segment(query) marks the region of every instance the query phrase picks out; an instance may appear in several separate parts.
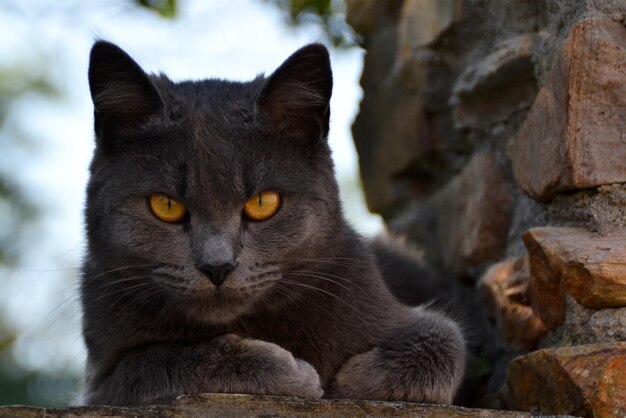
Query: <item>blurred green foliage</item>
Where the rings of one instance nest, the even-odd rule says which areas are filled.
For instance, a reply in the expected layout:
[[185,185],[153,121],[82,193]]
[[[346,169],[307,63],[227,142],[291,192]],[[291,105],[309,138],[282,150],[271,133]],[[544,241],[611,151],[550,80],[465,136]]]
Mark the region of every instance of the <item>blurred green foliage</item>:
[[176,17],[175,16],[177,13],[177,0],[135,0],[137,5],[154,11],[163,17],[168,18]]
[[0,321],[0,405],[25,404],[39,406],[63,406],[75,401],[76,389],[79,384],[79,377],[69,373],[57,373],[53,375],[44,371],[25,370],[15,363],[12,355],[11,350],[18,336]]
[[[1,162],[6,162],[10,154],[21,147],[32,148],[35,144],[11,118],[12,109],[24,98],[28,96],[59,97],[59,91],[46,74],[28,70],[40,67],[41,63],[37,58],[32,62],[21,62],[17,63],[3,62],[0,66],[0,141],[4,153]],[[15,363],[12,351],[18,336],[16,332],[2,317],[0,312],[0,404],[17,404],[47,405],[64,403],[56,391],[63,387],[75,386],[77,379],[71,376],[51,376],[35,371],[25,370]],[[0,265],[6,273],[19,262],[19,256],[25,244],[23,237],[25,228],[38,221],[38,212],[36,204],[30,199],[15,180],[12,168],[2,165],[0,169]],[[51,380],[55,382],[50,386],[43,383]],[[49,388],[42,391],[36,388]]]
[[345,48],[356,45],[355,34],[351,27],[345,20],[345,5],[344,1],[338,0],[264,0],[270,2],[286,12],[288,17],[288,23],[292,25],[298,25],[311,22],[319,25],[323,30],[335,47]]
[[[47,57],[37,56],[26,62],[11,62],[7,60],[0,63],[0,139],[4,153],[9,153],[19,147],[30,147],[34,144],[17,123],[13,123],[10,117],[12,108],[22,99],[30,95],[37,95],[47,97],[59,97],[59,90],[50,79],[46,72],[38,70],[47,61]],[[12,265],[18,261],[22,233],[25,226],[36,219],[37,211],[35,204],[31,202],[24,192],[16,182],[11,168],[0,166],[0,265]]]
[[[65,94],[57,85],[49,69],[54,64],[54,57],[42,52],[18,58],[6,57],[0,61],[0,162],[0,287],[5,278],[20,262],[20,255],[28,244],[25,231],[29,228],[36,230],[40,212],[37,204],[15,177],[15,169],[12,165],[14,157],[24,150],[29,153],[36,153],[39,138],[31,138],[27,129],[12,117],[12,111],[23,100],[34,96],[56,100],[63,100]],[[0,405],[19,404],[42,406],[62,406],[74,402],[80,377],[70,373],[58,372],[53,375],[48,370],[27,370],[16,361],[14,352],[20,349],[16,344],[20,336],[18,331],[2,316],[3,312],[0,306]],[[129,0],[136,6],[149,9],[166,18],[176,17],[176,0]],[[4,8],[1,12],[21,14],[26,9],[15,8]]]
[[[351,27],[346,23],[344,12],[345,4],[343,0],[263,0],[273,4],[286,13],[288,24],[295,26],[308,23],[318,24],[335,47],[348,47],[356,45],[355,34]],[[135,4],[153,11],[166,18],[172,18],[176,16],[180,1],[174,0],[134,0]]]
[[0,264],[13,265],[19,257],[19,245],[21,232],[26,223],[33,220],[36,215],[36,210],[32,203],[25,197],[21,191],[7,174],[0,172]]

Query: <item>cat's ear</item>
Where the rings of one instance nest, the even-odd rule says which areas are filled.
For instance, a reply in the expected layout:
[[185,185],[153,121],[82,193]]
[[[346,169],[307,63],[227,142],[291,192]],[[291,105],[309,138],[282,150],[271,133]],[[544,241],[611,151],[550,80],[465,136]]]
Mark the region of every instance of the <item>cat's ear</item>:
[[293,54],[268,78],[256,102],[257,112],[264,114],[275,128],[282,129],[287,129],[293,132],[304,132],[308,137],[312,134],[317,136],[326,137],[328,133],[330,112],[329,104],[332,91],[332,74],[328,50],[322,44],[310,44],[300,49]]
[[105,41],[97,41],[91,49],[88,76],[91,95],[94,106],[96,132],[100,133],[104,129],[118,130],[140,125],[159,112],[164,105],[157,90],[148,76],[142,69],[129,55],[116,45]]

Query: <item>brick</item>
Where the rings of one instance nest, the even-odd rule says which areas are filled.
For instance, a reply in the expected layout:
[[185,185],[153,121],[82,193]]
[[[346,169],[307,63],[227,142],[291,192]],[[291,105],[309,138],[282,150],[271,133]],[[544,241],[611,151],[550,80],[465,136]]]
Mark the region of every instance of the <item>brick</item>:
[[513,152],[513,170],[519,186],[531,197],[543,201],[562,191],[593,187],[605,184],[626,182],[626,70],[626,28],[617,22],[600,18],[593,18],[580,21],[573,25],[552,68],[546,83],[541,89],[520,130]]
[[554,349],[543,349],[515,359],[508,365],[507,378],[513,408],[524,410],[532,410],[547,414],[571,414],[577,416],[604,418],[622,417],[626,415],[626,350],[626,342],[604,344],[594,344]]
[[606,236],[592,233],[580,228],[541,227],[532,229],[524,234],[524,241],[528,248],[531,272],[530,296],[533,306],[549,328],[562,323],[564,306],[563,295],[567,293],[572,295],[582,306],[594,309],[626,307],[626,249],[623,245],[626,241],[626,228],[619,229]]

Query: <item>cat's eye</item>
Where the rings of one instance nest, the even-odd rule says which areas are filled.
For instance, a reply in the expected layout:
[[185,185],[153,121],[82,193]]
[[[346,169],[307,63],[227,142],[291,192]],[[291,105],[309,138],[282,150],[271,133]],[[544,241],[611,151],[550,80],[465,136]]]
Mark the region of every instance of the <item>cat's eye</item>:
[[281,200],[280,195],[277,191],[273,191],[264,191],[257,194],[250,198],[246,203],[243,210],[244,214],[250,219],[254,221],[262,221],[268,219],[276,213],[279,209]]
[[151,195],[149,198],[149,204],[152,211],[155,216],[162,221],[170,223],[178,222],[183,219],[187,212],[186,208],[183,203],[163,193],[157,193]]

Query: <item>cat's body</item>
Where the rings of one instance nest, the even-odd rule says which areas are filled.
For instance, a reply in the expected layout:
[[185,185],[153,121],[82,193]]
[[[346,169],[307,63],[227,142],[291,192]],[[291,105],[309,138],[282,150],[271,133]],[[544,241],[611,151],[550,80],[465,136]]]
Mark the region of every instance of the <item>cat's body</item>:
[[[92,164],[87,206],[88,253],[83,268],[82,295],[84,315],[84,334],[88,349],[86,403],[135,404],[184,393],[218,392],[450,402],[462,376],[465,358],[464,341],[455,323],[441,315],[422,308],[409,308],[396,301],[383,282],[371,252],[343,219],[327,141],[331,76],[326,49],[315,44],[296,52],[270,77],[242,84],[217,80],[174,83],[163,77],[147,76],[121,49],[100,41],[93,47],[90,66],[90,86],[95,105],[97,146]],[[275,213],[260,221],[245,216],[242,208],[266,190],[277,191],[282,201]],[[184,203],[185,215],[174,222],[158,220],[150,199],[158,193]]]

